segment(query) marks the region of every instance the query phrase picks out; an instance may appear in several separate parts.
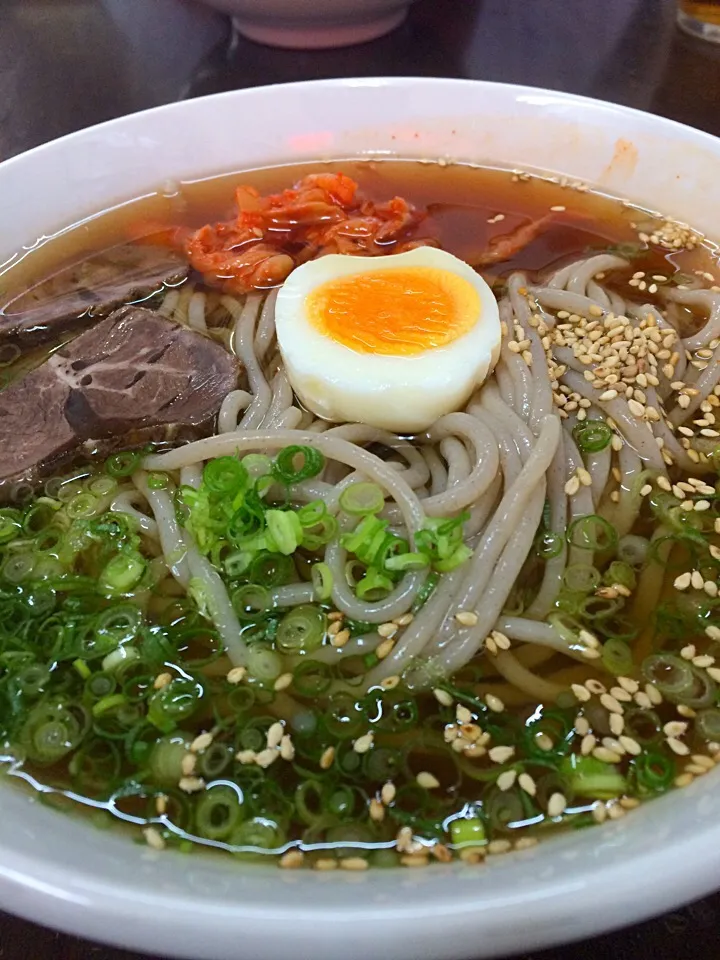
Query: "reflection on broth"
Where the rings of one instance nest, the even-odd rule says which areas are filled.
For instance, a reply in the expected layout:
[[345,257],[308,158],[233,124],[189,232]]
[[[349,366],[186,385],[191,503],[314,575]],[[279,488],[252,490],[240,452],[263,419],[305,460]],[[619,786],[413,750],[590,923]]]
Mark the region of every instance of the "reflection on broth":
[[154,849],[214,847],[251,860],[274,854],[283,867],[419,866],[522,849],[555,832],[614,819],[713,768],[720,753],[718,406],[720,402],[720,285],[714,247],[689,228],[570,183],[503,170],[401,162],[348,162],[255,171],[184,184],[87,222],[31,251],[2,276],[0,441],[0,730],[6,771],[52,804],[123,822]]

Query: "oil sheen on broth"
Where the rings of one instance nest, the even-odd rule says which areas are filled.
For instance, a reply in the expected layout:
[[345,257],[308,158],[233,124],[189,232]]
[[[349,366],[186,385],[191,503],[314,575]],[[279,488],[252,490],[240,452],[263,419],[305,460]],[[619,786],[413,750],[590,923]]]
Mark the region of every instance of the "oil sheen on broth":
[[[283,867],[418,866],[520,850],[548,834],[624,816],[647,800],[707,773],[720,755],[718,565],[720,561],[720,498],[717,491],[720,321],[718,249],[688,228],[573,184],[506,171],[405,162],[349,162],[255,170],[178,186],[82,223],[21,255],[1,279],[0,348],[7,415],[29,375],[60,389],[67,443],[4,484],[0,524],[0,720],[6,772],[51,803],[122,823],[153,848],[217,848],[247,860],[274,854]],[[324,253],[362,254],[359,269],[376,278],[377,258],[429,240],[477,269],[497,298],[502,337],[498,364],[467,400],[419,433],[321,421],[295,397],[274,332],[275,293],[253,289],[244,255],[265,245],[278,268],[333,270]],[[86,257],[142,237],[172,247],[172,257],[221,256],[215,277],[195,270],[145,290],[137,307],[95,304],[99,317],[39,330],[5,323],[30,287],[33,307],[66,296],[62,278],[36,285]],[[245,215],[232,204],[239,183],[258,190],[237,196]],[[104,399],[112,390],[124,397],[117,411]],[[357,182],[365,207],[340,173]],[[119,337],[126,352],[108,363]]]

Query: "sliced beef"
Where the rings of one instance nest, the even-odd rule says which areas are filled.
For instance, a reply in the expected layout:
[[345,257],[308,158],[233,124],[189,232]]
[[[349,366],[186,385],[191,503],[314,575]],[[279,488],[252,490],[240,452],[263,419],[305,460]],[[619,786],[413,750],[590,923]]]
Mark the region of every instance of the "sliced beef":
[[22,346],[30,346],[58,339],[66,331],[87,326],[99,317],[106,316],[119,306],[146,299],[166,286],[178,286],[187,276],[190,268],[181,256],[164,248],[135,244],[124,244],[112,248],[65,269],[36,285],[13,300],[0,311],[0,340],[13,339]]
[[195,436],[210,425],[225,395],[237,386],[238,362],[218,343],[142,307],[124,307],[50,356],[43,364],[0,393],[0,482],[6,491],[19,480],[31,482],[56,467],[86,443],[116,436],[116,447],[129,447],[135,438],[176,439],[188,433]]

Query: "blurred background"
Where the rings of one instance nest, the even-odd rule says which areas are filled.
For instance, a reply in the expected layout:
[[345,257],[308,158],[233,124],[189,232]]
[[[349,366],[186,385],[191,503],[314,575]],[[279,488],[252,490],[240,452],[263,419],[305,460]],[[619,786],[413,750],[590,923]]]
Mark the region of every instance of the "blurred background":
[[463,77],[531,84],[608,99],[674,117],[701,128],[720,131],[720,47],[685,35],[675,27],[675,0],[418,0],[401,26],[380,40],[335,50],[282,50],[253,43],[234,32],[229,18],[194,0],[0,0],[0,156],[6,157],[74,129],[130,112],[181,98],[252,85],[322,77],[393,74]]

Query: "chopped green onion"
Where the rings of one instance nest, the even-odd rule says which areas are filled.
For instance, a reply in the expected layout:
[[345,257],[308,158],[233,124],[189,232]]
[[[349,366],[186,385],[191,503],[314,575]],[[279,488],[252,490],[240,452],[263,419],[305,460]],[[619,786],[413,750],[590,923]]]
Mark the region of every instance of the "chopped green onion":
[[0,509],[0,544],[4,544],[17,537],[22,530],[22,515],[19,510],[12,508]]
[[[325,463],[325,458],[318,450],[309,446],[289,446],[278,452],[272,467],[272,474],[275,479],[287,486],[297,484],[316,476],[323,470]],[[295,464],[300,459],[299,465]]]
[[94,516],[97,512],[100,505],[99,499],[88,492],[81,492],[76,495],[66,504],[65,509],[68,516],[73,519],[85,518]]
[[564,548],[564,538],[558,534],[545,531],[538,536],[535,542],[535,549],[538,556],[544,560],[548,560],[560,555]]
[[218,784],[210,787],[201,794],[195,806],[194,812],[196,829],[199,835],[208,839],[217,841],[226,839],[238,826],[244,817],[245,813],[242,800],[242,794],[238,789],[226,784]]
[[671,786],[676,774],[676,768],[675,761],[667,754],[656,752],[645,752],[635,759],[632,764],[638,785],[643,792],[658,793],[663,792]]
[[350,485],[343,491],[339,499],[339,507],[352,516],[362,516],[379,513],[384,508],[385,500],[383,491],[377,484],[370,482],[358,482]]
[[87,484],[87,488],[90,493],[97,497],[104,497],[114,492],[118,486],[117,481],[111,476],[100,474],[90,479]]
[[312,527],[321,522],[328,514],[327,508],[325,504],[322,500],[316,500],[302,506],[296,513],[302,527]]
[[285,555],[291,555],[303,540],[303,532],[298,516],[294,512],[271,509],[266,512],[265,516],[271,549]]
[[577,423],[572,429],[572,433],[579,450],[583,453],[593,453],[602,451],[610,444],[612,437],[612,430],[603,420],[595,419],[587,419]]
[[141,454],[136,451],[123,451],[110,456],[105,463],[105,470],[111,476],[117,478],[126,477],[132,475],[139,467],[141,460]]
[[217,496],[230,498],[234,497],[246,487],[249,479],[246,469],[239,460],[231,456],[223,456],[207,462],[203,471],[203,484],[209,491]]
[[632,534],[627,534],[619,539],[617,552],[618,558],[632,567],[641,567],[646,563],[649,557],[650,541],[644,537]]
[[262,683],[270,682],[275,680],[280,676],[283,671],[283,663],[281,657],[274,651],[255,646],[250,649],[248,656],[247,668],[249,675]]
[[164,733],[170,733],[176,728],[177,724],[190,717],[198,708],[204,693],[202,685],[197,681],[181,678],[175,678],[169,684],[153,693],[148,700],[148,707],[147,720]]
[[600,585],[601,575],[599,571],[593,566],[589,564],[573,564],[566,568],[563,578],[563,584],[566,589],[572,592],[589,593],[593,591]]
[[101,591],[113,594],[122,594],[130,592],[138,585],[144,574],[147,566],[145,559],[138,553],[128,552],[118,554],[110,560],[98,577],[98,585]]
[[642,671],[647,680],[654,684],[664,696],[675,701],[690,694],[694,686],[695,678],[692,668],[688,661],[672,654],[661,653],[649,656],[642,662]]
[[320,601],[326,601],[330,599],[332,595],[333,583],[333,575],[328,565],[324,562],[314,563],[311,569],[311,575],[315,598]]
[[152,472],[147,475],[147,485],[150,490],[160,490],[168,487],[170,480],[169,476],[167,474],[158,472]]
[[576,519],[570,525],[567,532],[568,543],[576,547],[596,551],[606,551],[614,549],[618,540],[617,531],[607,520],[597,515],[587,515]]
[[252,622],[269,613],[273,606],[268,590],[264,587],[253,583],[240,586],[231,593],[231,601],[233,608],[241,620]]
[[311,604],[304,604],[296,607],[286,614],[279,624],[276,637],[276,644],[279,650],[286,654],[296,653],[305,654],[310,653],[321,646],[326,632],[326,616],[320,608]]
[[634,570],[632,566],[624,561],[619,560],[615,560],[611,562],[603,575],[603,581],[606,585],[611,586],[618,584],[625,587],[630,590],[634,590],[637,584],[637,578]]
[[395,572],[405,572],[411,570],[417,570],[426,568],[429,564],[428,556],[420,553],[404,553],[389,558],[385,563],[385,568]]
[[267,455],[250,453],[244,456],[241,461],[249,476],[253,481],[259,478],[270,474],[272,470],[272,460]]
[[92,672],[90,668],[84,660],[78,658],[73,661],[72,665],[76,671],[82,679],[86,679],[90,676]]
[[617,638],[610,638],[603,643],[602,652],[602,662],[608,672],[616,676],[626,676],[631,673],[634,668],[632,653],[631,649],[628,644]]
[[476,846],[484,846],[487,842],[485,826],[482,820],[476,817],[461,818],[453,819],[450,824],[450,833],[452,842],[455,848],[464,848]]
[[393,583],[391,579],[379,571],[370,567],[356,587],[356,594],[358,598],[362,600],[375,601],[384,598],[393,588]]
[[11,583],[17,584],[27,579],[32,575],[36,560],[35,554],[19,552],[8,557],[5,561],[2,567],[2,576]]
[[560,769],[561,774],[566,778],[573,793],[582,796],[588,796],[601,799],[611,799],[624,794],[627,788],[626,780],[616,766],[603,762],[592,756],[581,756],[572,753],[563,760]]
[[331,674],[330,667],[326,663],[310,659],[302,662],[296,666],[293,672],[293,687],[300,695],[313,698],[322,695],[331,687]]
[[716,742],[720,740],[720,710],[714,708],[704,710],[697,715],[695,722],[696,731],[702,738],[710,742]]
[[182,766],[183,760],[188,751],[188,744],[180,737],[165,737],[156,741],[149,755],[149,768],[154,780],[161,786],[169,786],[176,787],[183,775]]
[[126,697],[122,694],[113,694],[103,698],[93,705],[92,710],[92,716],[97,717],[114,710],[127,703]]

